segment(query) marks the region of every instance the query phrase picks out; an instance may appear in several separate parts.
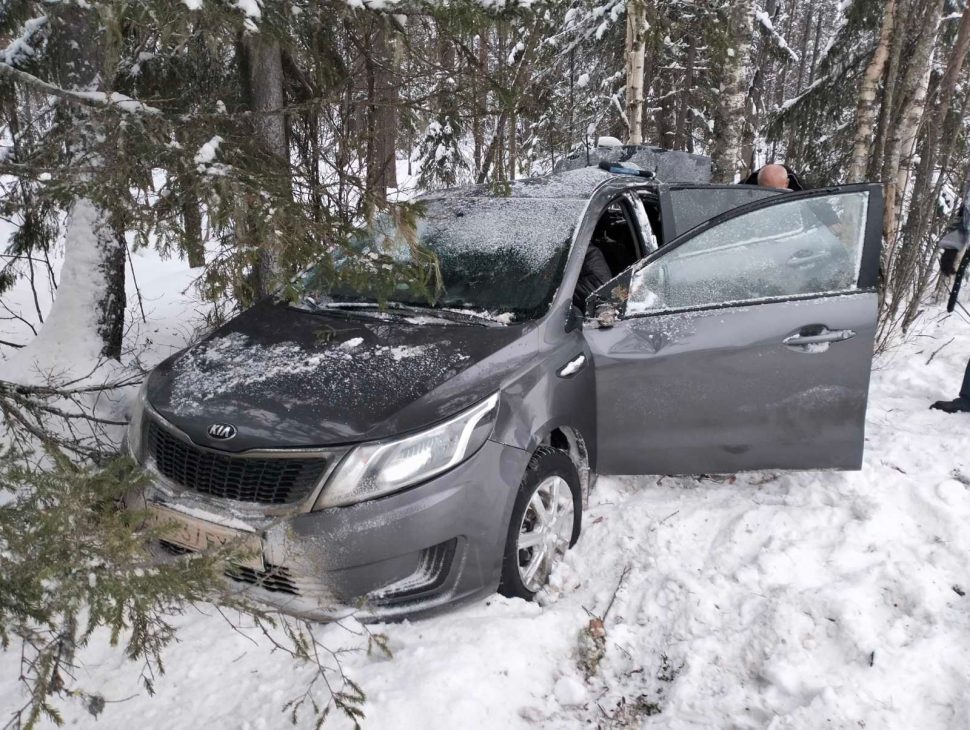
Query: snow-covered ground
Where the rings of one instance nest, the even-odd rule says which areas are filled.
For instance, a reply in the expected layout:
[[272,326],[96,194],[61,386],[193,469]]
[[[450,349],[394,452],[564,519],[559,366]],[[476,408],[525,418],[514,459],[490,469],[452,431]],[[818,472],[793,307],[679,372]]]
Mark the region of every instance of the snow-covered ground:
[[[584,518],[584,532],[540,605],[496,597],[423,621],[371,627],[387,635],[393,658],[362,652],[343,655],[345,670],[367,692],[365,728],[651,727],[814,728],[970,728],[970,584],[970,417],[927,410],[933,399],[955,397],[970,348],[970,323],[930,313],[917,337],[876,363],[870,399],[865,467],[860,473],[756,473],[716,479],[642,478],[600,479]],[[180,642],[168,648],[154,698],[139,683],[140,666],[129,664],[101,635],[81,655],[77,682],[109,701],[97,722],[69,698],[60,702],[68,726],[115,728],[275,728],[289,725],[281,706],[300,692],[312,674],[280,654],[256,630],[235,630],[209,606],[176,619]],[[138,324],[139,338],[163,357],[190,333],[199,317],[193,294],[177,295],[192,280],[184,265],[141,252],[135,262],[150,322]],[[0,725],[22,702],[18,646],[0,654]],[[340,626],[320,626],[317,637],[328,646],[359,646],[360,638]],[[597,662],[587,632],[591,616],[604,617],[605,651]],[[312,716],[302,715],[298,726],[313,727]],[[349,724],[334,717],[334,728]]]

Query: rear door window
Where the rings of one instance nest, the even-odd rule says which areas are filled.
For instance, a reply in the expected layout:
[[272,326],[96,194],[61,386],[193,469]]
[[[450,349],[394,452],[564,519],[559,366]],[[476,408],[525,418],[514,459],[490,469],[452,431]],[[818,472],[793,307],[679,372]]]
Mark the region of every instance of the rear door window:
[[706,186],[683,186],[671,185],[660,188],[664,242],[668,242],[699,225],[727,211],[755,201],[785,193],[789,191],[757,186],[742,185]]

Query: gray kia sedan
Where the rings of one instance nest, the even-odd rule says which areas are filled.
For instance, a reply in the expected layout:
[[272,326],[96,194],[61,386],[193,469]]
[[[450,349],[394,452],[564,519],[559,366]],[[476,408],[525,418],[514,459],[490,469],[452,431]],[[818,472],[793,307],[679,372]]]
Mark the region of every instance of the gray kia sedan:
[[[721,473],[757,469],[857,469],[861,466],[868,385],[877,311],[876,286],[883,202],[880,186],[864,184],[796,193],[741,185],[671,184],[590,168],[514,183],[508,196],[473,186],[425,197],[416,230],[423,249],[435,253],[443,287],[432,301],[401,283],[382,306],[348,284],[328,288],[323,273],[311,269],[303,278],[303,301],[265,300],[154,369],[143,388],[128,433],[129,451],[150,474],[151,486],[131,501],[172,525],[158,548],[179,554],[234,540],[249,550],[227,574],[255,598],[293,613],[324,620],[350,607],[373,619],[416,615],[495,592],[531,599],[580,534],[582,512],[596,475]],[[358,244],[375,255],[407,256],[407,251],[387,251],[393,236],[362,232]]]

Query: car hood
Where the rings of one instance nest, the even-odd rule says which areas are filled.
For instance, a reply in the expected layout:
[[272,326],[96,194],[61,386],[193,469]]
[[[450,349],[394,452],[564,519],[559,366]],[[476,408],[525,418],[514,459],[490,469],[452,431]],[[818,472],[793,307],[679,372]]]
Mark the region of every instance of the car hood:
[[[268,301],[251,308],[216,331],[213,335],[163,362],[150,376],[147,397],[151,408],[198,444],[230,451],[253,449],[328,446],[384,438],[422,428],[455,413],[494,392],[511,369],[534,356],[533,325],[483,326],[396,315],[380,318],[343,316],[297,309],[286,304]],[[229,440],[217,440],[207,433],[212,424],[232,424],[238,433]]]

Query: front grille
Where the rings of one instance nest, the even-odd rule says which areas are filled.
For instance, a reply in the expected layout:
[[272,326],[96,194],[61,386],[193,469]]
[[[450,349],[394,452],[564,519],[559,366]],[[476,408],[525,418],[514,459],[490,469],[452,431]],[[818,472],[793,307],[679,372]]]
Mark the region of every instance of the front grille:
[[295,596],[300,594],[299,588],[288,571],[285,567],[266,564],[266,570],[258,571],[251,568],[239,566],[233,566],[225,573],[230,579],[256,586],[275,593],[284,593]]
[[[299,588],[286,568],[266,563],[265,570],[260,571],[247,567],[232,565],[225,571],[225,575],[232,580],[260,587],[271,592],[284,593],[291,595],[300,595]],[[175,556],[183,556],[197,552],[190,549],[165,540],[160,540],[159,544],[168,553]]]
[[297,502],[308,496],[323,475],[328,461],[322,457],[300,458],[269,458],[215,453],[195,446],[175,436],[154,422],[149,422],[146,432],[146,445],[156,467],[161,474],[182,487],[220,498],[267,504],[283,504]]

